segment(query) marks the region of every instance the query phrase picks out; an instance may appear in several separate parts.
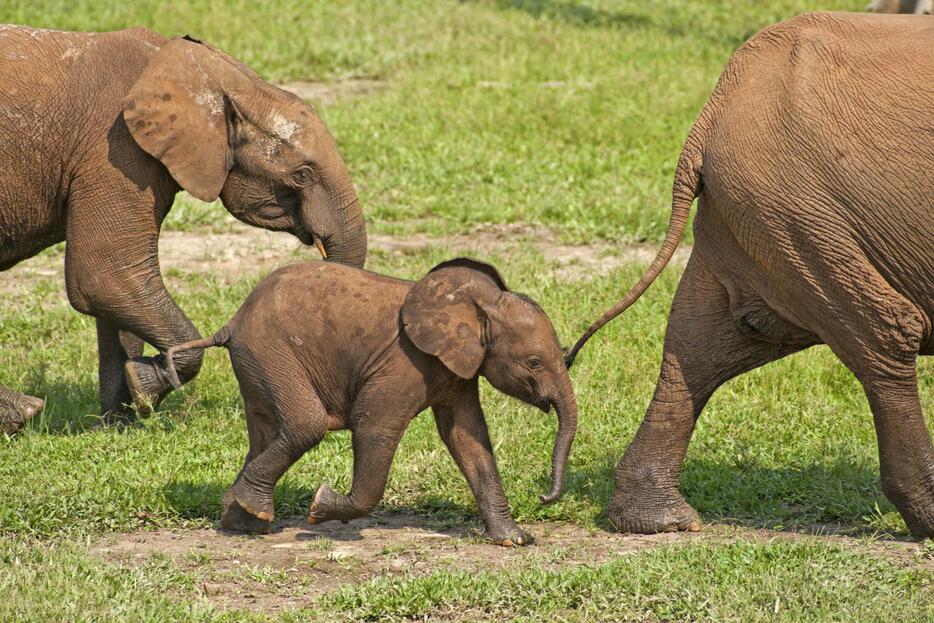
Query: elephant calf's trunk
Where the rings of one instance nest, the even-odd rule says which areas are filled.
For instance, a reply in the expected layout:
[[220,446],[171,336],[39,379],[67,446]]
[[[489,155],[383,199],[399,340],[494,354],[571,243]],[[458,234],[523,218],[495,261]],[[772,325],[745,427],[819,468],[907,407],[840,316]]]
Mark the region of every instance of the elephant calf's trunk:
[[567,460],[576,433],[577,423],[577,408],[575,399],[569,388],[562,398],[554,404],[559,421],[559,427],[553,451],[552,464],[552,486],[549,493],[539,497],[541,504],[551,504],[559,499],[563,492]]

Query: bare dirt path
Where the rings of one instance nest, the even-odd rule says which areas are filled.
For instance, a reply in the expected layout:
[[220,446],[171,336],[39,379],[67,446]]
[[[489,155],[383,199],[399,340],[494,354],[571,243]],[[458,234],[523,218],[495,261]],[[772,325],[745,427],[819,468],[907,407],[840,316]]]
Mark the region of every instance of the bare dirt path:
[[378,576],[426,575],[437,571],[504,571],[529,568],[556,569],[580,565],[597,565],[625,555],[676,543],[725,543],[743,539],[752,541],[817,539],[871,555],[885,557],[897,563],[934,569],[934,557],[928,547],[912,541],[876,541],[832,534],[810,535],[718,525],[707,526],[703,532],[644,535],[616,534],[560,522],[523,524],[535,538],[534,545],[516,549],[499,548],[481,540],[477,533],[463,526],[455,527],[438,523],[427,517],[398,513],[387,513],[343,524],[336,522],[313,526],[299,519],[285,521],[278,532],[261,536],[232,535],[212,529],[144,531],[109,535],[92,545],[92,551],[107,560],[129,566],[145,565],[151,558],[165,556],[199,580],[202,594],[218,607],[258,609],[268,612],[291,609],[309,603],[314,597],[348,584],[357,584]]
[[[558,236],[549,229],[514,225],[484,227],[470,233],[439,237],[422,234],[403,235],[371,234],[369,240],[370,250],[400,256],[432,248],[442,248],[453,254],[465,254],[485,258],[529,251],[540,254],[546,263],[550,274],[558,281],[577,281],[604,275],[621,266],[632,263],[649,264],[657,250],[657,245],[623,245],[604,242],[582,245],[557,243]],[[166,231],[159,237],[160,262],[164,275],[173,271],[214,275],[233,279],[263,273],[288,262],[319,258],[315,249],[301,245],[291,234],[265,231],[237,223],[231,226],[229,232],[219,233],[204,231]],[[0,294],[22,292],[44,279],[61,279],[63,274],[64,252],[59,248],[53,248],[0,274]],[[690,253],[690,245],[682,245],[676,253],[672,264],[683,265]]]

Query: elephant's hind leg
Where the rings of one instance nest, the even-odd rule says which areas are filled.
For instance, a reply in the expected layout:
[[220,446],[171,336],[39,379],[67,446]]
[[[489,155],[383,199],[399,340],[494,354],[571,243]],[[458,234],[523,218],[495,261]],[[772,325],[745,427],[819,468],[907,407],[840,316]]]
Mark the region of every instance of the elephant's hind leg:
[[298,362],[284,361],[280,357],[273,368],[254,363],[248,366],[249,372],[244,373],[245,366],[238,367],[237,376],[247,407],[248,428],[250,439],[250,451],[244,466],[234,484],[225,496],[222,527],[229,530],[248,532],[267,532],[275,516],[273,498],[274,487],[287,470],[308,450],[321,441],[327,430],[326,412],[315,390],[302,372]]
[[699,515],[683,498],[678,489],[680,471],[697,418],[715,389],[733,377],[804,348],[809,342],[779,343],[758,334],[751,324],[766,324],[767,310],[760,306],[754,323],[749,322],[732,310],[728,292],[694,254],[689,262],[674,298],[667,326],[662,364],[654,396],[639,430],[616,469],[615,489],[610,500],[608,513],[610,522],[620,531],[643,533],[684,530],[698,531],[701,527]]
[[934,450],[925,422],[917,388],[916,361],[921,346],[930,335],[930,320],[911,302],[891,287],[866,258],[858,245],[845,243],[826,249],[822,247],[810,249],[806,256],[805,273],[798,273],[796,285],[808,300],[821,300],[823,308],[809,318],[812,328],[861,382],[872,409],[877,434],[883,492],[903,516],[911,532],[919,536],[934,537]]

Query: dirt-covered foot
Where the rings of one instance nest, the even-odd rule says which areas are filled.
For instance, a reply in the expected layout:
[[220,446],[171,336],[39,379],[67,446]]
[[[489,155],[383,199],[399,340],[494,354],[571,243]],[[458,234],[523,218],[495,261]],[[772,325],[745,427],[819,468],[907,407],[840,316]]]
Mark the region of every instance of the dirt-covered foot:
[[655,533],[683,531],[697,532],[702,530],[702,523],[698,514],[676,490],[660,491],[644,487],[621,484],[617,480],[617,486],[611,498],[608,511],[608,518],[614,529],[620,532],[651,534]]
[[142,357],[129,360],[125,365],[125,375],[134,406],[139,414],[144,417],[151,415],[163,399],[173,388],[162,362],[162,356],[157,357]]
[[268,533],[272,526],[274,515],[271,508],[266,510],[261,510],[254,507],[249,503],[241,503],[241,499],[230,491],[224,497],[224,509],[221,521],[221,525],[224,530],[243,533],[260,534]]
[[0,432],[10,435],[20,430],[25,424],[39,413],[44,408],[44,401],[39,398],[11,391],[0,386]]
[[505,547],[516,547],[528,545],[532,543],[534,539],[520,528],[513,522],[502,522],[501,524],[493,526],[488,526],[485,535],[497,545]]

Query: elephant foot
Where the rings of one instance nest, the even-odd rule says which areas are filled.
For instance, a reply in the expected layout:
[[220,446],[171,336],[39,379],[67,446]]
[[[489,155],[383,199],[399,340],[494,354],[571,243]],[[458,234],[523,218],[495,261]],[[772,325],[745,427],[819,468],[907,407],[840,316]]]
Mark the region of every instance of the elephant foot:
[[139,414],[144,417],[150,416],[173,387],[164,368],[161,364],[162,360],[161,356],[135,358],[127,361],[124,368],[126,380],[128,385],[134,406]]
[[647,534],[682,531],[697,532],[702,531],[702,522],[697,512],[684,499],[676,489],[661,490],[640,485],[629,485],[630,481],[617,479],[616,488],[611,498],[608,511],[608,519],[616,531]]
[[493,541],[494,544],[504,547],[516,547],[529,545],[534,542],[534,538],[525,532],[513,522],[509,521],[493,526],[488,526],[484,536]]
[[250,502],[243,502],[240,497],[235,494],[228,492],[225,496],[223,505],[224,509],[221,520],[221,528],[228,531],[255,534],[264,534],[269,532],[273,523],[274,515],[271,506],[266,510],[259,510]]
[[934,538],[934,465],[933,463],[922,477],[900,479],[895,486],[888,486],[883,479],[883,491],[888,499],[894,504],[903,518],[910,532],[915,536],[921,538]]
[[333,520],[340,520],[346,522],[366,513],[355,512],[350,504],[348,497],[336,492],[326,485],[319,485],[309,509],[308,522],[313,525]]
[[0,432],[11,435],[23,428],[26,423],[42,411],[44,404],[43,399],[10,391],[0,386]]

